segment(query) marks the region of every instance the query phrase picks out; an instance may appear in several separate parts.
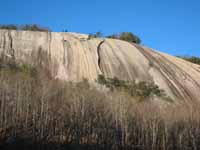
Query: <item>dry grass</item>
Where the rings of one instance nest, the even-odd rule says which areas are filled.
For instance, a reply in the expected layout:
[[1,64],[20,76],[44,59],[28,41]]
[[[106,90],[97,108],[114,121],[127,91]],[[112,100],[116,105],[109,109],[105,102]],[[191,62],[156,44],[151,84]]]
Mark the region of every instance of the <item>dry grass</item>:
[[0,70],[0,143],[3,145],[17,143],[18,139],[23,139],[24,145],[26,145],[25,141],[29,142],[56,143],[59,145],[91,145],[86,148],[92,147],[94,149],[124,149],[147,150],[196,150],[200,149],[200,110],[198,105],[192,106],[188,106],[184,105],[176,106],[171,105],[161,109],[152,103],[148,102],[137,103],[137,97],[131,97],[125,93],[117,91],[111,92],[102,92],[89,85],[87,81],[76,83],[62,82],[58,80],[51,79],[44,76],[35,76],[22,72],[18,71],[14,73],[7,70]]

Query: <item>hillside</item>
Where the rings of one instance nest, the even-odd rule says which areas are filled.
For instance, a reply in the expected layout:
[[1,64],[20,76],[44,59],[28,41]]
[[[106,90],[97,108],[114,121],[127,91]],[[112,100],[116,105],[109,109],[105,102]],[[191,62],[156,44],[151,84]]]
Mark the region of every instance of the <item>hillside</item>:
[[177,57],[171,56],[134,43],[114,39],[98,38],[89,38],[88,35],[73,33],[40,32],[5,30],[0,30],[0,141],[0,149],[4,150],[17,149],[37,149],[42,150],[61,149],[84,149],[88,150],[99,149],[120,150],[118,149],[156,150],[178,150],[199,149],[200,121],[199,115],[200,113],[199,97],[200,83],[200,66],[189,62]]
[[198,101],[200,96],[200,66],[190,63],[179,58],[168,55],[143,46],[126,42],[121,40],[101,38],[96,38],[88,39],[88,35],[73,33],[40,32],[6,30],[5,30],[0,30],[0,52],[2,57],[13,60],[17,63],[24,63],[33,65],[39,62],[40,63],[48,68],[52,76],[56,78],[68,81],[80,81],[84,78],[86,78],[90,81],[95,81],[100,73],[107,77],[116,77],[123,80],[148,81],[154,81],[160,88],[165,90],[168,95],[174,99],[188,102],[192,100],[194,101]]

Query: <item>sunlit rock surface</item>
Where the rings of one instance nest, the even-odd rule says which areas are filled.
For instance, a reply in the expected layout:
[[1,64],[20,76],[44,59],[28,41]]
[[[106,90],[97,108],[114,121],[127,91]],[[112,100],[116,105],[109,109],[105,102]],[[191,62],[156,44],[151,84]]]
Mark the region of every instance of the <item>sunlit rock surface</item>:
[[169,96],[185,102],[196,101],[200,100],[200,66],[185,61],[179,58],[155,51],[149,48],[119,40],[99,38],[88,39],[88,35],[73,33],[38,32],[24,31],[18,31],[0,30],[0,51],[1,55],[12,58],[18,63],[25,62],[31,64],[41,61],[41,63],[46,63],[51,71],[52,75],[56,78],[71,81],[79,81],[85,78],[89,79],[91,81],[95,81],[99,74],[103,74],[107,77],[117,77],[120,79],[142,81],[154,81],[160,88],[165,90]]

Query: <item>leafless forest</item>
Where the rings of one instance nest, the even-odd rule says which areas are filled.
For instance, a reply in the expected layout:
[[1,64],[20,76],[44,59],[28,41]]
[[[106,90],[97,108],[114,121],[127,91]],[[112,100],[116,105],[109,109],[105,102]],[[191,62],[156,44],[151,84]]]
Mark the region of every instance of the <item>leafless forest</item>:
[[20,68],[13,69],[2,67],[0,71],[0,141],[1,149],[55,149],[111,149],[115,150],[122,149],[145,150],[196,150],[200,149],[200,106],[197,104],[193,105],[181,105],[177,106],[172,104],[159,107],[150,102],[150,98],[143,101],[139,101],[137,96],[133,97],[122,91],[110,91],[104,92],[90,85],[87,80],[77,83],[66,82],[53,79],[40,70],[39,75],[35,69],[24,66]]

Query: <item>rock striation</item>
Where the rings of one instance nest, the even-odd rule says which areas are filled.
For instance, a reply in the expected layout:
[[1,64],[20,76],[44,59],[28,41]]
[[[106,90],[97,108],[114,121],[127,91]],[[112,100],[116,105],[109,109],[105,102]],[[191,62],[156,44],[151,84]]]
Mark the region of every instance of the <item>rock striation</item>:
[[178,99],[183,102],[198,101],[200,100],[200,66],[186,61],[179,58],[162,53],[143,46],[119,40],[114,39],[98,38],[88,39],[88,35],[76,33],[37,32],[6,30],[0,30],[0,52],[1,56],[6,56],[12,58],[19,63],[23,62],[24,63],[33,64],[40,61],[42,62],[47,62],[49,68],[53,76],[60,79],[70,81],[79,81],[85,78],[89,79],[91,81],[95,81],[100,73],[108,77],[117,77],[124,80],[149,81],[154,81],[160,88],[165,90],[170,97]]

